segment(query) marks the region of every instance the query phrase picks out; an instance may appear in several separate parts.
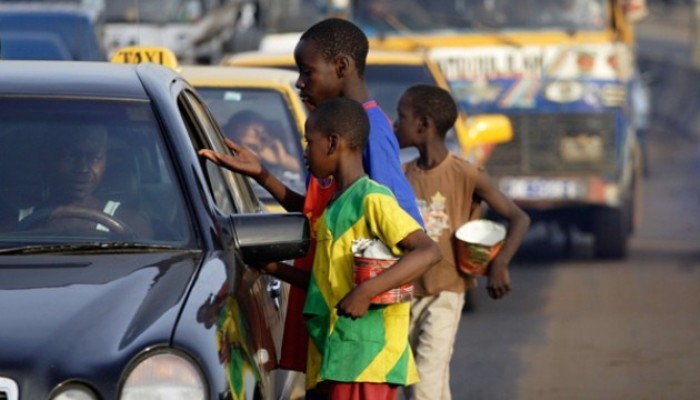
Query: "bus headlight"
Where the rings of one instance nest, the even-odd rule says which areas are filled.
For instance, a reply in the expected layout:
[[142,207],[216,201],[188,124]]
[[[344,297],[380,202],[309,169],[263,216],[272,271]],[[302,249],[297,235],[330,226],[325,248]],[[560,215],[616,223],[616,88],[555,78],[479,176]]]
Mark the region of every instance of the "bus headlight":
[[150,399],[154,400],[163,399],[181,400],[190,399],[205,399],[206,386],[203,378],[197,366],[186,358],[173,352],[162,351],[154,353],[139,361],[128,373],[121,390],[120,400]]

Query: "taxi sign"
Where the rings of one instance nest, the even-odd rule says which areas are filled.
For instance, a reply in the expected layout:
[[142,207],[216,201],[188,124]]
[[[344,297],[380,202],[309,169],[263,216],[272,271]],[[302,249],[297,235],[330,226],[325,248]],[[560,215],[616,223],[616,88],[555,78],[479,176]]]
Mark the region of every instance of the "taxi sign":
[[138,63],[147,62],[155,63],[169,67],[173,69],[178,69],[178,64],[177,59],[173,52],[167,48],[154,46],[150,47],[140,46],[128,46],[120,49],[112,56],[111,61],[113,63],[138,64]]

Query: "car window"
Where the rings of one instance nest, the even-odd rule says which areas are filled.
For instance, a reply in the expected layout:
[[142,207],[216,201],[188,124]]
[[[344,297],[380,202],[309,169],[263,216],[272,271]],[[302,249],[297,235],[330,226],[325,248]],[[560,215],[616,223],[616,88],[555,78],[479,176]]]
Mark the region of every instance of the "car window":
[[[258,204],[257,200],[247,184],[244,178],[211,162],[205,162],[205,172],[209,181],[211,192],[219,209],[224,213],[245,212],[257,212]],[[191,129],[195,129],[201,131],[196,133],[200,139],[194,142],[196,150],[207,148],[220,152],[226,152],[225,146],[222,141],[215,121],[213,121],[206,109],[205,105],[191,92],[185,91],[181,96],[185,103],[187,108],[194,118],[192,121],[196,121]]]
[[55,98],[22,98],[2,97],[0,101],[0,180],[4,194],[0,198],[0,245],[42,243],[63,243],[123,240],[188,247],[193,244],[193,235],[181,188],[175,176],[172,162],[165,150],[162,134],[150,103],[146,101],[94,100]]
[[73,58],[69,50],[58,36],[50,33],[36,32],[7,32],[0,30],[0,38],[2,38],[2,46],[0,49],[0,59],[11,60],[72,60]]
[[[377,102],[393,123],[396,119],[398,102],[403,92],[411,86],[417,84],[423,84],[436,85],[436,82],[426,65],[389,65],[367,65],[365,74],[367,85],[371,95]],[[451,128],[446,137],[446,143],[448,147],[454,154],[461,154],[461,149],[455,133]],[[417,157],[418,153],[415,148],[401,149],[400,157],[402,162],[407,162]]]
[[[69,59],[83,61],[104,61],[104,53],[100,42],[101,28],[95,25],[89,14],[79,11],[54,11],[48,10],[41,12],[34,10],[15,10],[10,9],[0,11],[0,30],[15,35],[20,33],[33,35],[35,41],[37,33],[56,35],[50,41],[61,41],[60,46],[69,52]],[[43,57],[41,51],[47,45],[44,43],[41,47],[34,50],[33,56],[27,59],[46,59],[49,57]]]
[[[301,136],[286,99],[279,91],[271,89],[243,88],[198,88],[198,93],[207,104],[217,122],[222,129],[223,134],[237,143],[246,146],[258,154],[266,167],[287,186],[300,193],[304,193],[306,172],[303,162]],[[273,200],[270,194],[251,180],[258,196],[266,202]]]

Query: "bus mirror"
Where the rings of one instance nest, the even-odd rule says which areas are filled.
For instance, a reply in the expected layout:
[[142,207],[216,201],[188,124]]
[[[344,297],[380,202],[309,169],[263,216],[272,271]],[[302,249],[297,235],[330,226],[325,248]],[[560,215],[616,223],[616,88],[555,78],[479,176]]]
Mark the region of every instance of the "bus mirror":
[[471,146],[475,146],[508,142],[512,139],[513,133],[512,127],[509,119],[505,115],[499,114],[482,114],[472,116],[467,119],[467,136],[466,140]]

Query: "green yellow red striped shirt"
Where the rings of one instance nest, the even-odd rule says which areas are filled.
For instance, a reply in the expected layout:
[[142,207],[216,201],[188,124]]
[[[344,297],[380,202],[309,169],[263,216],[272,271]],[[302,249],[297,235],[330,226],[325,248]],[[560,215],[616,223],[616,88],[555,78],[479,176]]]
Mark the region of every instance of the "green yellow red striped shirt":
[[381,306],[371,306],[365,316],[354,320],[346,317],[338,317],[335,306],[353,287],[353,258],[351,247],[353,240],[360,238],[379,239],[399,257],[402,251],[396,245],[410,234],[423,228],[401,208],[389,189],[364,176],[346,189],[336,200],[329,204],[320,219],[317,230],[317,246],[307,298],[303,309],[310,337],[307,364],[307,387],[312,388],[319,382],[327,380],[345,382],[384,382],[401,385],[408,385],[419,381],[408,339],[410,303]]

